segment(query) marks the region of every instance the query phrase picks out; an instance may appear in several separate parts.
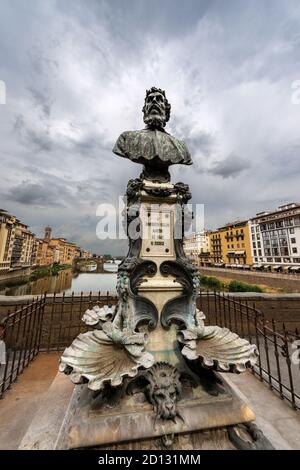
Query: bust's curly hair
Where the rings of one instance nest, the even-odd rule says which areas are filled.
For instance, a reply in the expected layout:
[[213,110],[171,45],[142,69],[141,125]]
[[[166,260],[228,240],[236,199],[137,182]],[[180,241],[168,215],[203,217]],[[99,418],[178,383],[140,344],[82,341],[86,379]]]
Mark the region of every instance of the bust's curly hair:
[[[151,87],[151,89],[147,90],[146,91],[145,102],[146,103],[147,98],[151,93],[158,92],[163,95],[165,103],[166,111],[166,122],[168,122],[170,118],[171,106],[166,97],[165,91],[159,88],[155,87]],[[145,110],[145,105],[145,103],[142,109],[143,114]]]

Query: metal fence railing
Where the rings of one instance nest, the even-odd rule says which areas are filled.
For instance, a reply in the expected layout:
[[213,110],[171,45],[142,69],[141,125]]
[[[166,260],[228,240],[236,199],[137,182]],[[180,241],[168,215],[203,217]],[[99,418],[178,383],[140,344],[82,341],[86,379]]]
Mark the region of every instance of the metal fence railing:
[[48,352],[64,350],[79,334],[87,331],[88,327],[82,320],[82,316],[87,309],[97,305],[101,307],[106,304],[115,304],[117,301],[117,296],[108,292],[104,293],[100,292],[94,293],[84,293],[67,295],[64,293],[61,295],[48,296],[46,301],[44,318],[42,332],[40,340],[40,350]]
[[290,321],[286,322],[267,319],[263,313],[252,304],[242,302],[233,298],[228,294],[216,292],[206,292],[200,291],[199,308],[206,314],[206,324],[217,325],[228,328],[242,337],[248,339],[250,343],[255,343],[259,351],[258,363],[252,368],[252,372],[263,382],[267,383],[271,390],[279,394],[280,398],[288,400],[294,409],[300,410],[300,334],[296,325],[300,322]]
[[66,295],[45,295],[37,297],[26,304],[16,306],[13,312],[9,313],[1,322],[0,337],[5,345],[6,355],[6,362],[0,366],[0,398],[2,398],[5,391],[16,381],[18,377],[39,352],[47,352],[65,350],[79,333],[87,331],[87,327],[81,320],[86,309],[96,305],[113,304],[118,299],[108,293],[85,293]]
[[45,295],[21,306],[16,306],[14,312],[10,313],[1,323],[2,336],[5,347],[5,363],[0,366],[0,399],[6,390],[10,388],[12,384],[39,352],[39,347],[42,328],[44,309],[46,296]]
[[[117,297],[108,293],[91,293],[86,293],[66,295],[43,295],[24,305],[16,306],[15,310],[7,315],[1,323],[2,339],[5,343],[6,353],[6,363],[0,366],[0,398],[39,352],[60,351],[69,345],[79,333],[87,331],[87,327],[82,321],[82,316],[86,309],[96,305],[113,304],[117,303]],[[198,306],[206,315],[206,323],[228,328],[257,345],[260,354],[256,365],[252,368],[252,372],[262,381],[267,383],[272,390],[279,394],[280,398],[288,400],[295,409],[300,410],[300,335],[295,323],[291,322],[282,322],[268,318],[253,304],[242,302],[235,297],[217,292],[208,292],[200,291]]]

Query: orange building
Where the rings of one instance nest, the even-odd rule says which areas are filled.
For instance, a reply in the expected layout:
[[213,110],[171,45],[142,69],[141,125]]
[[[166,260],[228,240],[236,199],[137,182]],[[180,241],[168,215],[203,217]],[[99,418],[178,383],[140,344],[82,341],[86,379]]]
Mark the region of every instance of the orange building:
[[210,244],[211,250],[210,254],[212,263],[216,265],[230,266],[234,265],[238,267],[241,266],[251,266],[253,263],[250,241],[250,235],[248,221],[237,221],[225,225],[210,233]]

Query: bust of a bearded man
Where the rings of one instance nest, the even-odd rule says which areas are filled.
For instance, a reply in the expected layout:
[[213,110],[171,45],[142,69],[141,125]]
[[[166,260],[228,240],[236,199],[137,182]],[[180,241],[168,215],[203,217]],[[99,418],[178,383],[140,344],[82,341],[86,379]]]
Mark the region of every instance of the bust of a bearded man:
[[166,132],[164,128],[170,117],[170,111],[171,107],[165,95],[165,91],[155,87],[150,88],[152,89],[146,91],[145,103],[142,110],[144,115],[145,129],[136,131],[125,131],[119,137],[112,151],[118,155],[129,159],[144,166],[141,178],[159,182],[168,182],[170,178],[168,167],[174,164],[183,164],[188,165],[192,164],[192,159],[185,143],[177,139]]

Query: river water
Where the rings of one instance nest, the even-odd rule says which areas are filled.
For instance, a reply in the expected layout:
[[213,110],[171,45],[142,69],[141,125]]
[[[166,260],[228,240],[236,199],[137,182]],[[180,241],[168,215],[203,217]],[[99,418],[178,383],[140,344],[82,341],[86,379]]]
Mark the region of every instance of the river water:
[[23,295],[37,295],[45,292],[50,293],[60,293],[64,292],[68,293],[75,292],[73,293],[88,292],[99,292],[115,291],[116,289],[117,274],[113,273],[73,273],[71,269],[70,269],[60,271],[56,276],[50,276],[39,279],[35,281],[28,282],[25,284],[13,287],[0,287],[0,295],[8,295],[12,296]]

